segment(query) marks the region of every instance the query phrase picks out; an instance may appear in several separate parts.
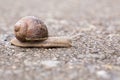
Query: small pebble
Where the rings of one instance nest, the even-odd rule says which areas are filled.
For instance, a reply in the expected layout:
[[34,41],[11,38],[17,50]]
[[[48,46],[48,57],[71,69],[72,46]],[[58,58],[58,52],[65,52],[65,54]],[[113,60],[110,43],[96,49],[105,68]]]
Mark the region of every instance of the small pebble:
[[110,77],[110,76],[106,71],[102,70],[98,71],[96,73],[98,77],[105,79],[109,79]]
[[41,61],[41,64],[47,67],[55,67],[61,62],[57,61],[51,60],[47,60],[45,61]]

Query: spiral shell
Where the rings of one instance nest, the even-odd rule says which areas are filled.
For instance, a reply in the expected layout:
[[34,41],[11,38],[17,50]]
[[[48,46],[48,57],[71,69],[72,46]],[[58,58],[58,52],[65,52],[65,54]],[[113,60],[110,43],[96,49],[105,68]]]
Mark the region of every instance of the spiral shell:
[[14,28],[15,36],[18,40],[22,42],[31,41],[42,41],[47,39],[48,37],[48,31],[46,25],[39,19],[33,16],[27,16],[21,19],[15,24]]

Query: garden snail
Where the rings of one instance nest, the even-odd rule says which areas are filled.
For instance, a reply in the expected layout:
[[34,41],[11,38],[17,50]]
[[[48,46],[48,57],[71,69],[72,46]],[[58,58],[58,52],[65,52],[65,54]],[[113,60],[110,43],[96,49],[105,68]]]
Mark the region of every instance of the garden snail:
[[14,46],[25,47],[46,47],[44,48],[51,47],[71,47],[71,40],[69,38],[63,37],[49,37],[48,34],[48,30],[45,24],[39,19],[33,16],[28,16],[24,17],[17,22],[14,27],[14,31],[15,35],[16,38],[15,38],[11,40],[11,44],[16,45]]

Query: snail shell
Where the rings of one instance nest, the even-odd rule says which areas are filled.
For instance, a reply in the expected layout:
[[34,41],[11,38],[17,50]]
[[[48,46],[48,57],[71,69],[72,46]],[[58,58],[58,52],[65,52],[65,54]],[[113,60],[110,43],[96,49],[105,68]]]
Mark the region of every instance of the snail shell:
[[37,18],[33,16],[28,16],[24,17],[17,22],[14,27],[15,36],[18,40],[22,42],[31,41],[42,41],[47,39],[48,37],[48,31],[46,26],[42,21]]

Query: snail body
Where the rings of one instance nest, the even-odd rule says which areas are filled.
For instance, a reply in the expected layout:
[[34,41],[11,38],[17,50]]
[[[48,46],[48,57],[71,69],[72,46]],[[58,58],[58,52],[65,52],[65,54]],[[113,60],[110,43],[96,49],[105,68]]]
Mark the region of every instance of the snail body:
[[45,48],[54,47],[71,47],[71,40],[69,38],[61,37],[49,37],[48,34],[48,30],[45,24],[39,19],[33,16],[28,16],[24,17],[17,22],[14,27],[15,37],[17,37],[11,40],[11,44],[16,45],[14,46],[25,47],[41,47]]

